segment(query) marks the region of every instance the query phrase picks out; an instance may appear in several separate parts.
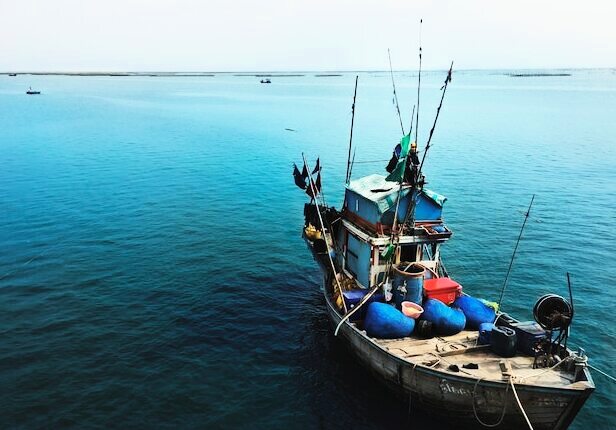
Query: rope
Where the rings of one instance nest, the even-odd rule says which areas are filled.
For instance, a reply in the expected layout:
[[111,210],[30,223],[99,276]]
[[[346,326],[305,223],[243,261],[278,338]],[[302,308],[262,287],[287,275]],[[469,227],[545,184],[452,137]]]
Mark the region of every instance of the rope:
[[[413,375],[415,378],[415,386],[417,386],[417,384],[416,367],[418,363],[414,363],[412,369],[409,387],[409,401],[408,414],[407,418],[410,419],[412,410],[411,411],[412,399],[412,383]],[[419,396],[419,392],[418,390],[418,394]]]
[[479,378],[476,382],[473,389],[473,396],[472,400],[473,412],[476,419],[481,425],[488,428],[492,428],[497,427],[503,422],[507,407],[507,403],[506,399],[509,388],[509,383],[507,386],[505,393],[503,404],[503,409],[501,415],[499,419],[496,423],[491,424],[485,423],[480,419],[477,413],[475,400],[476,396],[476,389],[480,381],[484,378]]
[[509,380],[510,383],[515,397],[519,407],[527,423],[530,430],[534,430],[532,425],[521,403],[515,388],[513,381],[513,377],[510,377]]
[[359,164],[376,163],[384,163],[390,161],[388,160],[367,160],[363,161],[356,161],[355,164]]
[[[357,306],[350,311],[346,313],[337,326],[334,332],[334,336],[337,336],[339,330],[343,323],[351,316],[362,306],[366,303],[379,288],[383,283],[378,284],[367,294],[364,297]],[[344,298],[341,292],[341,298],[344,302]]]
[[598,372],[608,378],[615,382],[616,382],[616,378],[613,377],[601,370],[597,368],[596,367],[589,364],[587,364],[590,368]]
[[544,374],[545,373],[550,371],[569,360],[575,357],[572,356],[568,356],[554,365],[537,374],[528,375],[524,377],[517,377],[518,381],[520,381],[524,380],[528,378],[537,377]]

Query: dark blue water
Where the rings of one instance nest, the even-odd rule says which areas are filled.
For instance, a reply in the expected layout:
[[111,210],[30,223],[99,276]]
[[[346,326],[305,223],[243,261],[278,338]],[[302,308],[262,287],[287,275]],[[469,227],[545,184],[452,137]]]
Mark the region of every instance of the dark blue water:
[[[291,168],[304,151],[311,161],[321,156],[325,196],[330,204],[341,204],[354,76],[274,78],[272,85],[260,85],[256,78],[220,74],[203,78],[0,76],[0,316],[0,428],[149,428],[400,428],[409,422],[407,406],[391,397],[333,340],[319,289],[320,275],[300,237],[304,196],[292,183]],[[504,309],[526,319],[537,297],[549,291],[567,295],[565,271],[572,274],[576,311],[572,341],[585,347],[595,365],[614,375],[616,276],[616,148],[616,73],[612,70],[584,70],[567,77],[512,78],[499,72],[457,72],[450,86],[425,169],[431,188],[449,197],[445,215],[455,235],[443,253],[448,270],[470,293],[496,300],[531,194],[537,195],[509,283]],[[387,73],[360,75],[355,134],[357,153],[353,176],[381,172],[400,134]],[[596,374],[597,390],[575,421],[573,429],[614,427],[615,384]],[[420,146],[424,143],[437,105],[443,73],[426,73],[421,107]],[[407,125],[414,100],[415,77],[403,72],[396,83]],[[432,417],[414,415],[412,421],[428,427]],[[24,95],[29,85],[44,92],[39,96]]]

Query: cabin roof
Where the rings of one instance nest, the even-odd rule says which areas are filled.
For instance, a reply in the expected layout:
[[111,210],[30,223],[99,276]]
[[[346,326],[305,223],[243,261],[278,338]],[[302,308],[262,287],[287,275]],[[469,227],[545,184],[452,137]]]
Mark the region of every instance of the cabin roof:
[[[384,213],[395,205],[399,187],[397,183],[385,180],[385,176],[377,174],[373,174],[352,181],[346,186],[347,190],[355,193],[374,203],[378,206],[380,212]],[[427,189],[423,189],[422,192],[437,204],[442,207],[447,198],[439,194]],[[402,190],[401,197],[408,195],[411,189],[411,185],[404,185]]]

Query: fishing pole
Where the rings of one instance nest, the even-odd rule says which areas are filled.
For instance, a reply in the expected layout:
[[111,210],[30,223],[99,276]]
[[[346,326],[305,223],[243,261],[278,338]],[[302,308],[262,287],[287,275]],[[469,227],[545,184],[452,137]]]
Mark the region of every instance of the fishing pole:
[[574,307],[572,290],[569,272],[566,272],[568,287],[571,305],[571,318],[573,318],[574,312]]
[[503,285],[498,303],[498,308],[501,309],[501,304],[507,284],[508,279],[512,268],[513,263],[520,240],[521,240],[522,234],[529,216],[530,212],[535,196],[533,193],[530,204],[526,213],[525,218],[520,231],[510,262],[505,279]]
[[349,183],[350,181],[350,180],[355,161],[356,149],[354,149],[349,171]]
[[418,142],[418,123],[419,115],[420,93],[421,78],[422,58],[422,42],[421,38],[422,34],[422,25],[423,19],[420,19],[419,40],[419,64],[418,75],[417,98],[417,105],[415,125],[415,142]]
[[395,84],[392,66],[391,57],[389,47],[388,49],[388,53],[390,69],[391,81],[392,79],[393,93],[395,102],[400,124],[403,137],[405,134],[400,111],[398,101]]
[[[426,156],[430,147],[431,140],[433,135],[444,99],[448,83],[451,82],[451,78],[453,63],[452,62],[443,86],[441,89],[442,90],[442,94],[435,118],[428,139],[419,168],[418,168],[414,178],[415,189],[419,191],[419,190],[423,189],[423,182],[418,188],[417,184],[422,175],[421,173]],[[415,196],[407,209],[407,211],[402,228],[404,228],[413,214],[415,209],[418,196]],[[415,125],[416,129],[418,125],[416,121]]]
[[350,179],[351,153],[352,141],[354,124],[355,106],[357,90],[358,80],[358,75],[356,75],[355,88],[353,101],[352,108],[352,117],[350,133],[349,148],[348,153],[347,164],[347,168],[345,180],[345,183],[348,184]]
[[[430,131],[428,140],[426,144],[426,147],[423,154],[421,163],[419,168],[417,172],[418,174],[417,180],[419,179],[426,156],[430,147],[431,141],[440,112],[444,98],[447,88],[449,81],[450,83],[452,78],[452,74],[453,60],[452,62],[443,86],[441,89],[442,90],[442,94],[441,98],[433,124],[433,125]],[[417,130],[417,123],[416,128]]]

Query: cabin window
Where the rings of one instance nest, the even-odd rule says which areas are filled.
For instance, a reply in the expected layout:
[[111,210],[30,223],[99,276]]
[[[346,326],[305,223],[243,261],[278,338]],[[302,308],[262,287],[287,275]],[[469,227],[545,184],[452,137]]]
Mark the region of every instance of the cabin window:
[[417,257],[417,245],[413,244],[414,245],[406,245],[401,247],[400,252],[400,261],[402,262],[406,261],[411,262],[416,261]]

